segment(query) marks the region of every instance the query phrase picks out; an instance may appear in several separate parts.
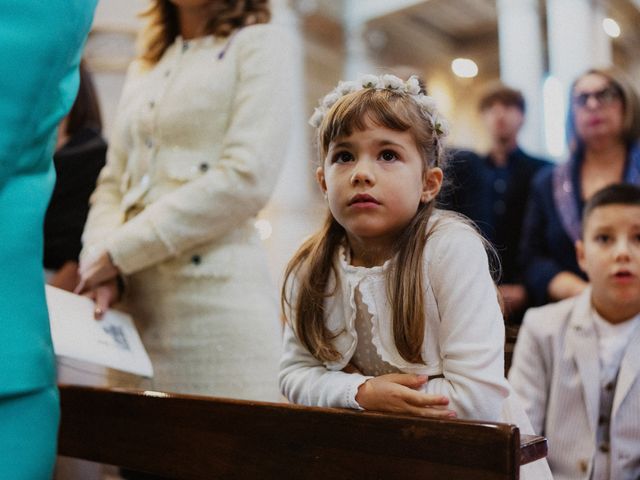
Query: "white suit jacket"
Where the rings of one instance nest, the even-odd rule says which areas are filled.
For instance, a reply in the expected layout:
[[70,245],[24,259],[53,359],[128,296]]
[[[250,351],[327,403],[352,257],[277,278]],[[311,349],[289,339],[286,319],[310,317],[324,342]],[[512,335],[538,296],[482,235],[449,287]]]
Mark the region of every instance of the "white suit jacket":
[[[509,380],[520,397],[536,432],[547,437],[549,448],[548,461],[556,480],[589,479],[593,466],[593,459],[596,449],[596,433],[599,415],[600,387],[597,335],[591,317],[591,288],[580,295],[554,304],[529,310],[525,316],[515,349]],[[610,429],[611,480],[640,480],[640,328],[636,328],[621,362],[612,409]]]

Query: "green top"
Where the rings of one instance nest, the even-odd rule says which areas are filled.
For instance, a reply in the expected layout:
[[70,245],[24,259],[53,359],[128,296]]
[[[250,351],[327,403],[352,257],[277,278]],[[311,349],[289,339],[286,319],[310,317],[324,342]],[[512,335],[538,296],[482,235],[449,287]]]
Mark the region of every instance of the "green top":
[[55,384],[55,371],[45,299],[42,261],[43,237],[43,219],[55,178],[52,162],[56,126],[71,107],[77,91],[79,79],[77,69],[82,48],[90,27],[97,0],[0,0],[0,136],[0,262],[0,395],[22,392]]

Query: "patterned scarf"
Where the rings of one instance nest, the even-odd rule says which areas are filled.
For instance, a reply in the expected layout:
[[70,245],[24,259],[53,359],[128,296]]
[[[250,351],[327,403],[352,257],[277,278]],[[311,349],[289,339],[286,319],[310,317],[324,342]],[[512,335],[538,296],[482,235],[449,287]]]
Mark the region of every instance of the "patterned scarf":
[[[572,179],[572,174],[578,167],[582,159],[582,155],[572,154],[567,162],[554,168],[552,183],[553,183],[553,194],[555,206],[564,229],[573,242],[581,238],[581,221],[577,196],[575,191],[576,187]],[[636,143],[631,148],[628,155],[626,171],[623,178],[624,182],[640,185],[640,143]]]

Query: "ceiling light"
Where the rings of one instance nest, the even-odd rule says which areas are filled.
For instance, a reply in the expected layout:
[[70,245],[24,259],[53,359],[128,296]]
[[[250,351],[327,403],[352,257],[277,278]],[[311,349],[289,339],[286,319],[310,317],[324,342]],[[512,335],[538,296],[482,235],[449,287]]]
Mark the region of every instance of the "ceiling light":
[[621,29],[618,23],[614,19],[610,18],[605,18],[602,22],[603,29],[607,35],[613,38],[619,37],[621,33]]
[[456,76],[464,78],[472,78],[478,75],[478,66],[473,60],[465,58],[457,58],[452,61],[451,66],[453,72]]

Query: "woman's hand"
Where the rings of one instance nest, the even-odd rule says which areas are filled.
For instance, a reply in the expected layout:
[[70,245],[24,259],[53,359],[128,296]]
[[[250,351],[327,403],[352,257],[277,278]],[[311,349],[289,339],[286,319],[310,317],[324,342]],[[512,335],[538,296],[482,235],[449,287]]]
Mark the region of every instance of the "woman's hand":
[[49,279],[48,284],[61,289],[71,292],[73,292],[78,285],[80,280],[78,269],[78,263],[74,261],[66,261],[60,269],[57,270],[53,276]]
[[504,310],[503,314],[507,318],[513,314],[523,310],[528,300],[526,289],[523,284],[503,284],[498,286],[498,289],[502,297],[502,301],[504,306]]
[[119,272],[118,268],[113,263],[111,257],[107,251],[105,251],[88,263],[80,265],[80,282],[74,292],[77,293],[82,293],[88,290],[93,289],[105,282],[113,280],[118,276]]
[[441,395],[431,395],[416,391],[429,380],[426,375],[402,374],[386,374],[368,380],[359,387],[356,397],[358,404],[366,410],[371,410],[394,413],[406,413],[418,416],[445,418],[452,418],[456,416],[455,412],[446,408],[449,402],[448,398]]
[[573,273],[566,271],[562,271],[553,277],[548,287],[548,294],[551,300],[554,301],[562,300],[579,294],[588,286],[588,283]]
[[99,285],[98,285],[87,292],[86,295],[95,302],[94,318],[99,321],[110,307],[119,300],[120,294],[117,279],[114,278]]

